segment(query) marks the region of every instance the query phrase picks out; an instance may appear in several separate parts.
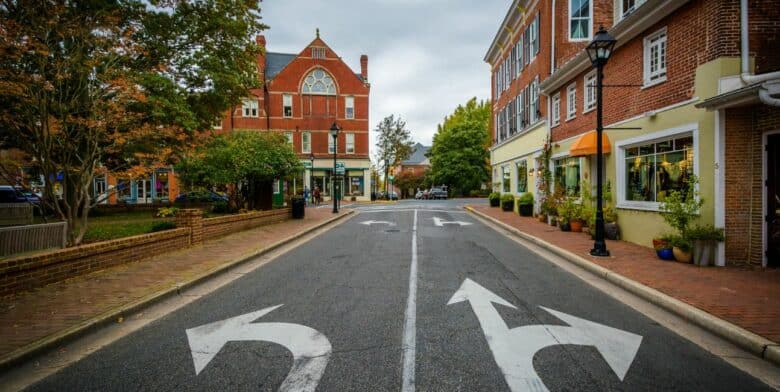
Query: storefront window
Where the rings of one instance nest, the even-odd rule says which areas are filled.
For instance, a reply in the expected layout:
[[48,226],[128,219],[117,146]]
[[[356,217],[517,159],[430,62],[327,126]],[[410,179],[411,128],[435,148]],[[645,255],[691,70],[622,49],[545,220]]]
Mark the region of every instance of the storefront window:
[[166,170],[165,172],[157,172],[155,175],[155,183],[156,197],[162,199],[169,199],[169,174]]
[[117,197],[120,200],[126,200],[131,198],[131,185],[129,180],[119,180],[116,187]]
[[528,180],[527,176],[528,172],[527,167],[527,160],[524,160],[517,163],[516,166],[518,179],[517,182],[517,193],[523,193],[527,192],[527,188]]
[[564,189],[566,196],[579,196],[580,192],[580,159],[571,157],[560,159],[555,161],[555,186]]
[[363,196],[363,178],[362,174],[360,175],[356,175],[348,177],[348,181],[349,187],[348,189],[349,195],[358,196]]
[[510,187],[510,169],[508,166],[504,166],[503,168],[502,166],[502,185],[503,189],[502,189],[504,193],[508,193],[511,192]]
[[662,202],[671,190],[686,190],[685,182],[693,173],[693,136],[686,136],[672,139],[625,148],[626,186],[626,200],[633,201]]

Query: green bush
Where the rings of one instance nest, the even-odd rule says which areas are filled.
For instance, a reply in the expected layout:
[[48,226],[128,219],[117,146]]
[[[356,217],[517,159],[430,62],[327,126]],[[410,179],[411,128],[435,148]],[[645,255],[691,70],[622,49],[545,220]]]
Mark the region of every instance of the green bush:
[[175,216],[179,208],[175,207],[164,207],[158,209],[156,216],[159,217],[165,218],[166,217],[171,217]]
[[703,241],[717,241],[719,242],[724,241],[724,233],[723,229],[715,227],[711,225],[695,225],[687,230],[686,235],[687,239],[694,241],[698,240]]
[[502,203],[507,202],[513,202],[514,200],[514,196],[511,194],[505,194],[500,197],[500,200]]
[[155,222],[152,226],[150,230],[150,232],[157,232],[166,230],[175,229],[177,225],[173,222],[169,221],[161,221],[159,222]]
[[518,205],[532,205],[534,202],[534,198],[532,193],[530,192],[526,192],[522,194],[521,194],[518,200]]
[[490,202],[490,206],[493,207],[498,207],[500,203],[501,194],[500,196],[500,194],[496,192],[491,192],[488,197]]
[[690,240],[679,235],[670,235],[666,237],[668,242],[670,246],[676,247],[685,252],[689,252],[692,247]]
[[212,212],[215,213],[229,213],[230,211],[229,205],[227,202],[223,201],[217,201],[212,204]]

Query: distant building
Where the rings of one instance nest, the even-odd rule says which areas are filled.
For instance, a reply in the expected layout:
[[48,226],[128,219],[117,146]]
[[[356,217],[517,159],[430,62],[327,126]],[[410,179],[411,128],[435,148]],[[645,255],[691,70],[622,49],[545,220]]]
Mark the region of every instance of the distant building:
[[424,146],[417,142],[413,147],[413,151],[409,158],[403,161],[393,169],[393,175],[398,175],[403,172],[410,172],[416,175],[423,175],[430,167],[430,159],[426,156],[431,146]]
[[[261,88],[251,90],[251,95],[231,112],[226,114],[218,128],[223,132],[234,130],[251,130],[277,132],[286,136],[306,169],[287,185],[294,192],[306,186],[310,188],[317,186],[322,190],[324,196],[331,196],[332,192],[334,143],[329,131],[334,121],[341,129],[335,146],[339,161],[345,165],[345,175],[339,180],[342,184],[343,197],[354,197],[359,200],[370,200],[369,128],[368,123],[369,109],[368,56],[362,55],[360,59],[360,73],[356,73],[320,38],[318,30],[316,38],[297,54],[278,53],[267,51],[258,55],[257,60],[261,79],[265,82]],[[255,39],[260,47],[266,49],[266,38],[262,34]],[[275,192],[278,196],[283,192],[281,183]]]

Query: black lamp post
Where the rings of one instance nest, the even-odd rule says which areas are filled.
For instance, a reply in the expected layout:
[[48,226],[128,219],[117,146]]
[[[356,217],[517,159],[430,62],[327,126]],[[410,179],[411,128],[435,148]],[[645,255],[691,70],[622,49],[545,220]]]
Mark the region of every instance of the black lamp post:
[[333,155],[334,163],[332,180],[333,184],[331,189],[333,201],[333,213],[338,213],[337,198],[337,186],[336,177],[337,143],[337,139],[340,129],[336,123],[334,122],[330,129],[330,134],[333,139],[333,144],[334,150]]
[[591,255],[605,257],[611,255],[606,247],[603,211],[603,156],[602,135],[603,131],[602,116],[602,91],[603,69],[607,62],[613,50],[616,40],[607,33],[601,25],[592,42],[587,46],[586,50],[592,64],[597,70],[596,95],[597,93],[597,122],[596,126],[597,148],[597,206],[595,224],[595,240],[593,249],[590,252]]
[[309,190],[312,200],[312,204],[314,203],[314,199],[313,192],[314,188],[313,171],[315,157],[313,153],[311,153],[310,156],[310,164],[311,162],[310,169],[310,185]]

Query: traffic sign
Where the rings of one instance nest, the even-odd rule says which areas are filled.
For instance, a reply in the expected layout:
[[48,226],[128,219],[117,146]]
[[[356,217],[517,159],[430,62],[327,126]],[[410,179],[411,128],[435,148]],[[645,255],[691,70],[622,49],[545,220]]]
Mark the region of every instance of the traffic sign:
[[336,175],[344,175],[345,173],[345,166],[343,162],[337,162],[336,165]]
[[303,161],[303,167],[306,168],[311,168],[312,166],[312,162],[308,161]]
[[389,175],[388,178],[390,182],[393,182],[394,178],[394,177],[393,175]]

